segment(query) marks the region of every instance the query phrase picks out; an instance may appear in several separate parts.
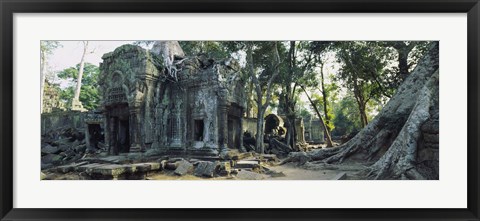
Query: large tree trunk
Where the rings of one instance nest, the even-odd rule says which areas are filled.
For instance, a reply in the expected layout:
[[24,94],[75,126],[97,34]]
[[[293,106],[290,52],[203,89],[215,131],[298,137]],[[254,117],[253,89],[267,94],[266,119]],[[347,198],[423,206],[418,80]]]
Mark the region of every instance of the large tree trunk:
[[408,49],[397,49],[398,55],[398,60],[399,64],[398,65],[399,69],[399,73],[402,79],[406,79],[406,78],[408,75],[408,55],[410,51],[406,50]]
[[45,83],[46,79],[47,65],[47,60],[46,60],[47,55],[45,51],[41,51],[41,86],[40,84],[41,90],[41,113],[43,113],[43,106],[44,106],[43,102]]
[[179,57],[181,58],[185,57],[185,54],[178,41],[155,41],[155,42],[152,47],[151,52],[158,55],[163,59],[166,70],[168,75],[172,77],[175,81],[178,81],[177,72],[176,68],[174,64],[175,57]]
[[85,56],[87,52],[88,48],[88,41],[86,41],[82,43],[84,43],[84,47],[83,52],[80,63],[79,72],[78,71],[76,90],[75,89],[74,100],[76,101],[80,100],[79,99],[81,88],[81,83],[83,75],[84,70]]
[[286,118],[285,125],[287,130],[286,132],[285,139],[285,143],[290,146],[293,150],[298,151],[299,151],[296,146],[296,137],[295,122],[296,118],[295,111],[295,103],[292,98],[291,95],[293,95],[292,88],[288,85],[285,90],[283,102],[284,102],[284,113]]
[[270,102],[272,93],[271,91],[273,86],[272,85],[273,81],[279,73],[280,57],[278,52],[278,48],[277,42],[274,42],[272,46],[273,51],[274,67],[273,73],[267,83],[265,95],[266,95],[265,101],[262,105],[262,99],[264,94],[261,87],[259,80],[256,75],[254,70],[253,57],[253,43],[247,43],[247,56],[249,67],[249,71],[252,81],[255,85],[255,89],[257,97],[257,125],[256,148],[257,153],[264,153],[263,137],[264,133],[264,116],[263,116],[267,109]]
[[327,146],[328,147],[333,147],[333,143],[331,137],[331,135],[327,127],[327,126],[323,120],[321,115],[317,107],[308,94],[306,90],[302,85],[301,87],[304,91],[309,101],[313,107],[318,117],[322,127],[324,130],[326,136]]
[[178,41],[155,41],[154,45],[152,47],[151,52],[161,56],[164,59],[165,65],[170,66],[172,65],[175,58],[175,56],[183,57],[186,55],[185,54]]
[[89,41],[83,41],[84,46],[83,51],[83,53],[81,58],[80,65],[77,78],[77,82],[73,100],[72,101],[72,110],[78,110],[83,111],[84,109],[82,104],[79,99],[80,94],[81,90],[83,74],[84,70],[85,57],[87,53]]
[[256,151],[259,153],[263,153],[265,152],[264,145],[264,117],[263,119],[264,112],[263,107],[260,111],[260,108],[257,113],[257,124],[256,143]]
[[303,163],[310,161],[322,161],[326,163],[340,163],[348,160],[367,163],[371,166],[362,173],[369,179],[438,179],[438,82],[439,78],[438,73],[439,61],[438,42],[433,42],[427,54],[421,60],[414,70],[407,78],[398,89],[396,93],[377,116],[349,142],[337,148],[315,150],[304,153],[291,153],[284,163],[295,161]]
[[322,92],[321,90],[322,95],[324,111],[325,121],[327,133],[329,136],[331,133],[331,129],[329,126],[331,122],[330,116],[328,114],[328,96],[329,92],[326,90],[325,85],[325,81],[323,68],[324,66],[323,62],[322,61],[320,69],[321,79],[321,86]]

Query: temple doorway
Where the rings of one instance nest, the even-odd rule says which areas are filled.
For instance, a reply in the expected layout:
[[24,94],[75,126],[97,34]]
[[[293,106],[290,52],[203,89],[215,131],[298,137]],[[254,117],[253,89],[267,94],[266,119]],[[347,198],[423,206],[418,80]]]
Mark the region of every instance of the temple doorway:
[[110,122],[110,131],[111,137],[112,151],[114,154],[123,153],[129,152],[131,144],[130,141],[130,126],[129,117],[130,117],[129,113],[128,104],[121,104],[119,105],[112,106],[109,108]]
[[242,127],[241,122],[242,112],[243,114],[242,109],[238,104],[234,103],[232,103],[228,111],[227,124],[228,135],[227,133],[228,139],[227,137],[228,141],[227,145],[229,149],[238,149],[240,148],[242,144],[241,145]]

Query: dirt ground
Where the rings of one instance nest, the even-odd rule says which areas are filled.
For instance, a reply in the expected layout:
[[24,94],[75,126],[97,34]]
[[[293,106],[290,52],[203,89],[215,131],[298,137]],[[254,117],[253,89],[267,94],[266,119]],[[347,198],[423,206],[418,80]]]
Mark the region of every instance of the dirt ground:
[[[319,164],[308,163],[303,166],[298,166],[294,163],[286,163],[288,164],[280,165],[268,166],[268,168],[274,171],[283,173],[286,176],[281,176],[275,177],[265,176],[264,180],[334,180],[340,173],[344,173],[347,175],[342,179],[351,180],[355,180],[362,179],[357,173],[365,167],[359,164],[327,165],[327,166]],[[202,178],[193,175],[177,176],[170,172],[166,171],[162,171],[157,173],[151,174],[146,178],[149,180],[240,180],[234,176],[228,177]]]
[[[365,166],[359,165],[327,165],[308,163],[303,166],[298,166],[294,163],[289,163],[282,165],[278,165],[268,166],[267,168],[278,173],[284,174],[281,176],[270,176],[266,174],[259,174],[262,176],[255,180],[331,180],[336,179],[339,174],[344,173],[347,175],[341,179],[354,180],[363,179],[356,174]],[[148,174],[145,180],[243,180],[234,175],[230,176],[223,176],[211,178],[199,177],[189,174],[182,176],[178,176],[167,170]],[[84,180],[84,178],[76,173],[71,172],[66,174],[56,173],[47,173],[47,179],[60,180]]]

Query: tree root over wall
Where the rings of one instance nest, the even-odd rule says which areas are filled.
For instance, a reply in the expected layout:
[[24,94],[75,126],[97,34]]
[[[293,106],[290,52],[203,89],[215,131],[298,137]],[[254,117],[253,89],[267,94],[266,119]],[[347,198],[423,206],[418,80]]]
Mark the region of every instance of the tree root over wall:
[[[398,89],[396,93],[390,100],[376,118],[348,142],[338,147],[314,150],[307,152],[291,152],[282,163],[295,162],[302,164],[311,161],[322,161],[329,164],[336,164],[349,160],[359,162],[364,162],[370,166],[361,173],[366,179],[438,179],[438,147],[429,151],[423,151],[425,147],[422,129],[422,125],[428,121],[438,122],[439,78],[439,67],[438,42],[433,42],[428,53],[422,58],[414,70]],[[431,153],[432,156],[420,157],[418,153],[421,148],[422,152]],[[438,144],[438,125],[436,129]],[[426,164],[425,160],[434,161]]]

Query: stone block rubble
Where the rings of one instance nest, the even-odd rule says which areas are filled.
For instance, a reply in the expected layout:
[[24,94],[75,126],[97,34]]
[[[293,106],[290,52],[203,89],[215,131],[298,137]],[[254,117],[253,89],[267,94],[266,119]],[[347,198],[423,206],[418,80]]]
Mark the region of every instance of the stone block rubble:
[[100,155],[82,158],[77,161],[62,165],[53,166],[43,170],[41,179],[57,179],[63,175],[70,175],[79,179],[92,180],[130,180],[147,179],[150,175],[161,173],[174,177],[193,176],[200,178],[252,180],[261,180],[270,177],[274,177],[285,176],[282,172],[278,172],[268,168],[278,162],[277,156],[271,154],[243,153],[236,151],[231,151],[222,157],[199,159],[199,157],[191,158],[157,156],[143,153],[132,153],[115,156],[102,156]]

